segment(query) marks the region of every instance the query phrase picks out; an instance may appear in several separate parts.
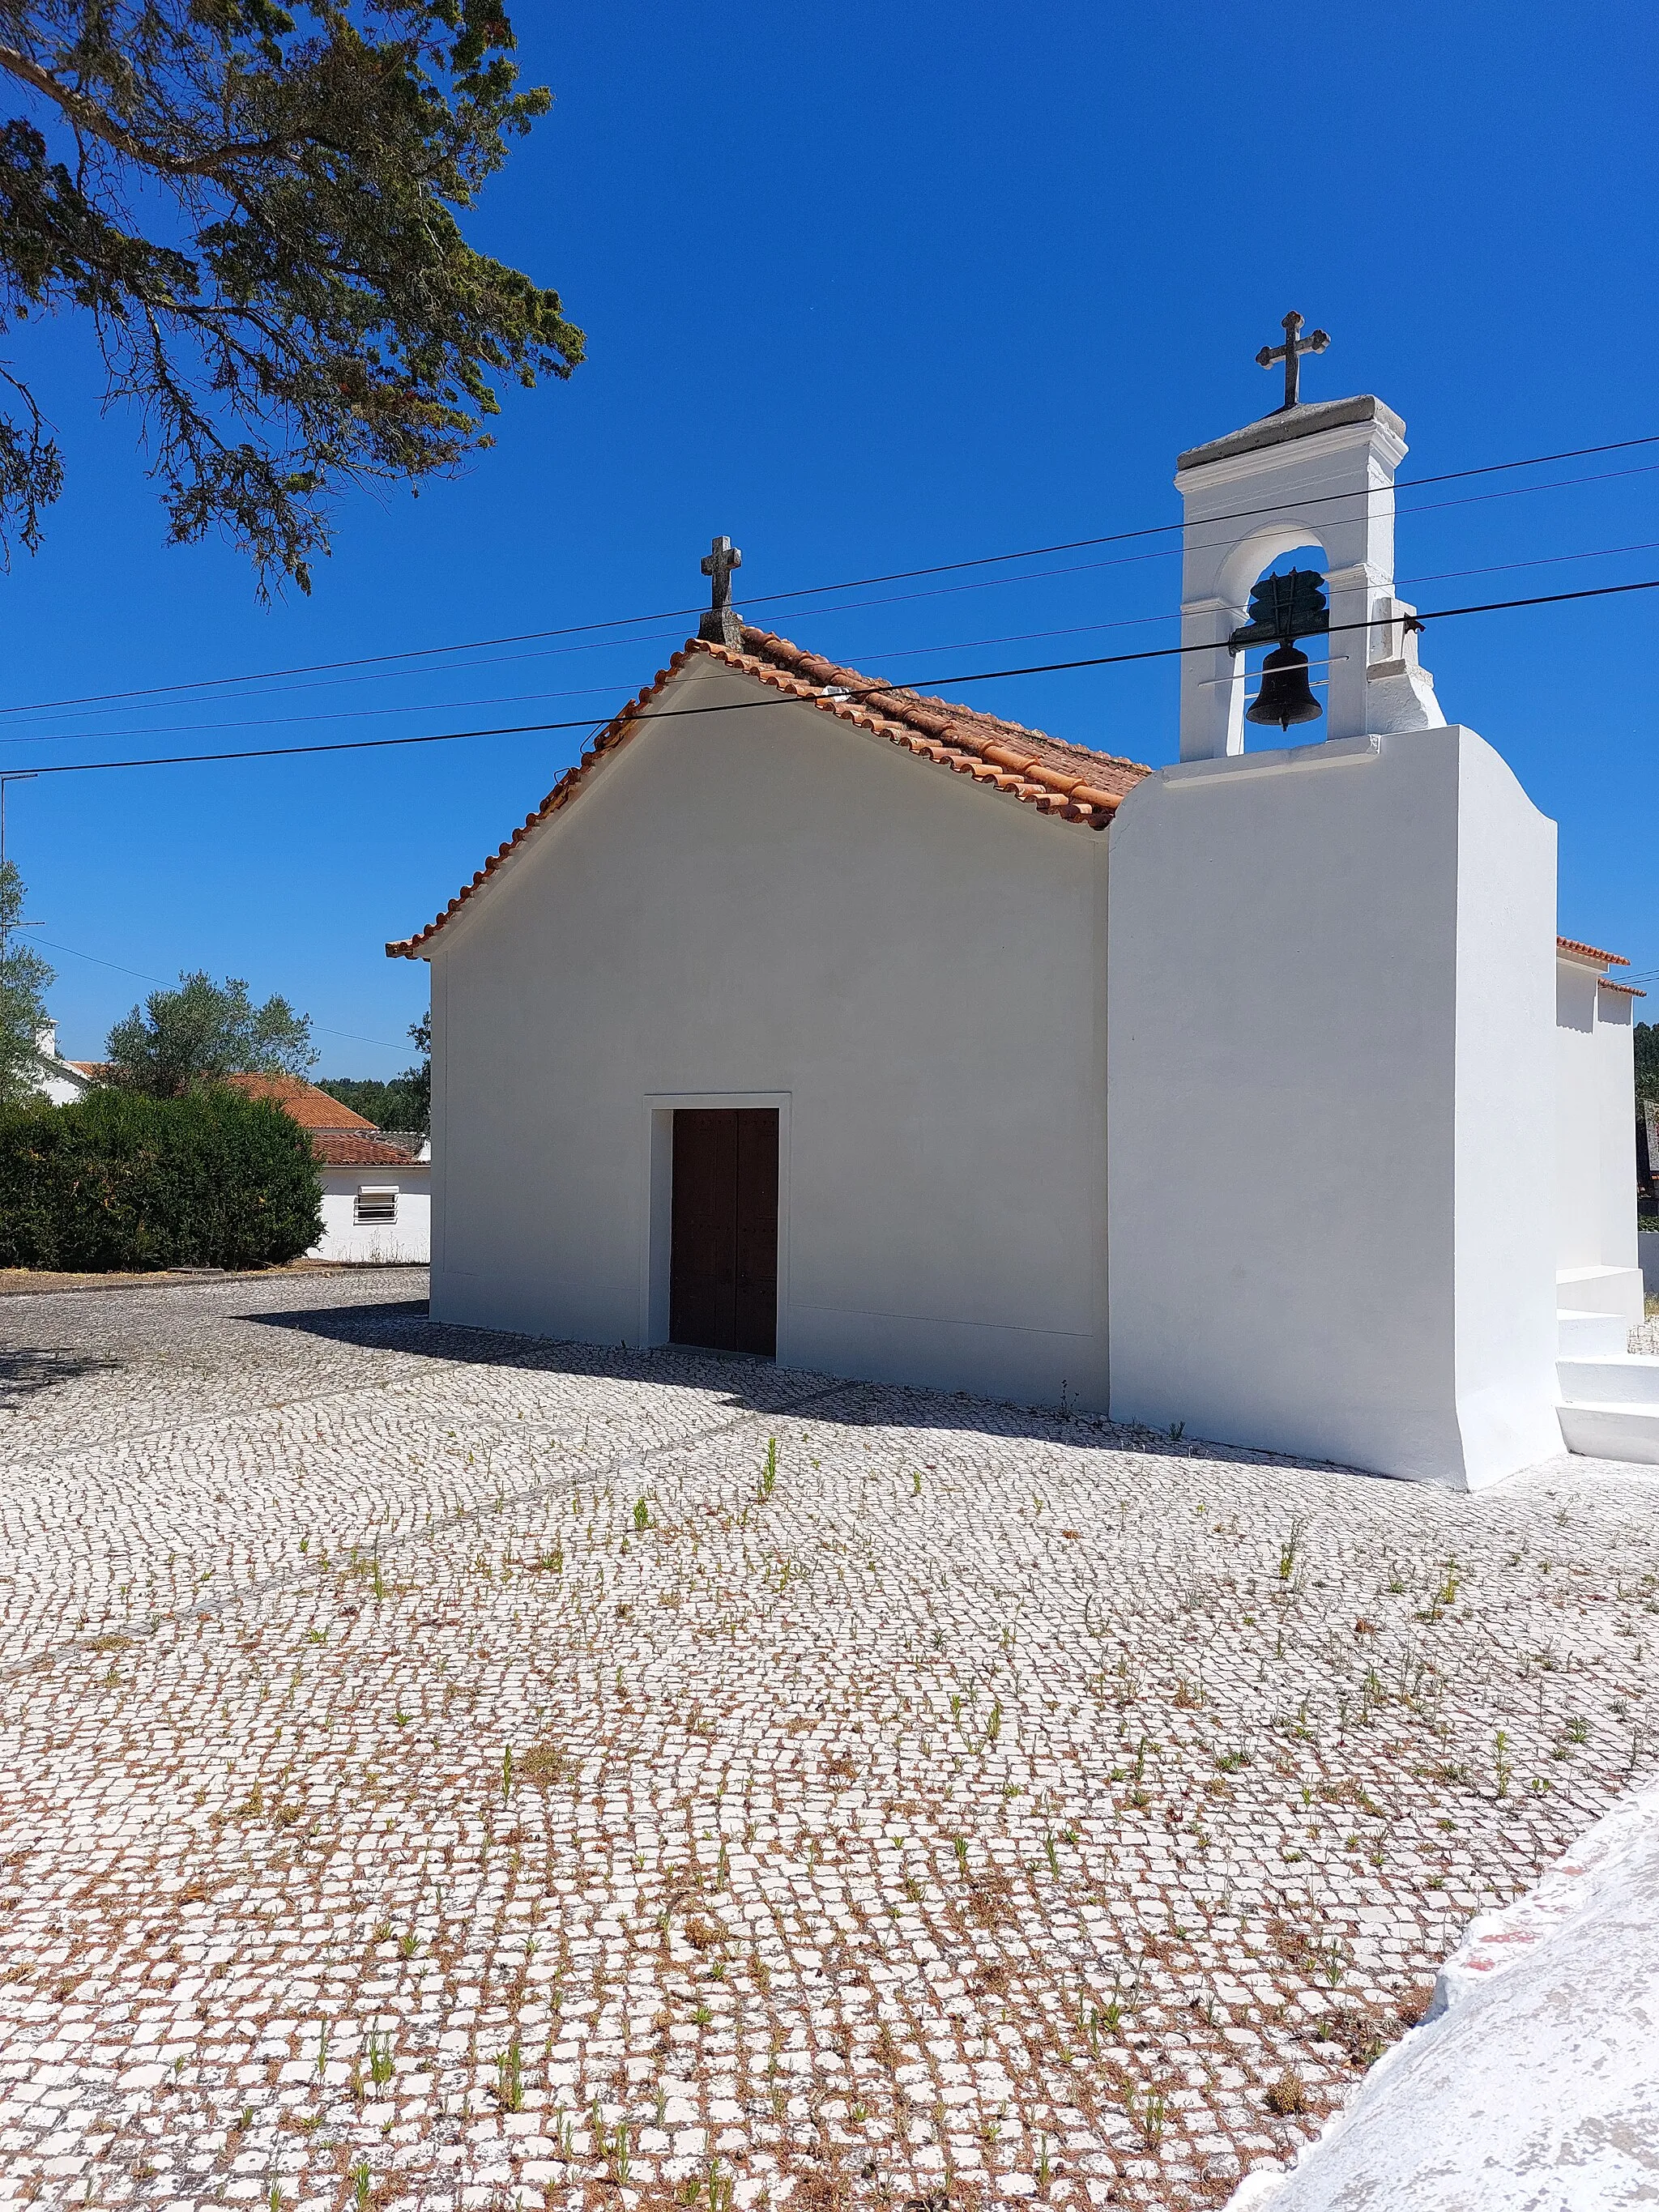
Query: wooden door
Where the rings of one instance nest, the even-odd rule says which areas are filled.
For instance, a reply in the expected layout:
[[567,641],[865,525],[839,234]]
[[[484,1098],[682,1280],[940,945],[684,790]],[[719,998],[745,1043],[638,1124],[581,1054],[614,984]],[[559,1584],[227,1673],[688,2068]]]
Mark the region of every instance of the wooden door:
[[769,1357],[775,1357],[779,1182],[779,1116],[777,1109],[741,1109],[737,1113],[736,1263],[736,1350]]
[[776,1340],[779,1116],[776,1109],[678,1109],[674,1114],[671,1245],[670,1337],[677,1344],[775,1356]]

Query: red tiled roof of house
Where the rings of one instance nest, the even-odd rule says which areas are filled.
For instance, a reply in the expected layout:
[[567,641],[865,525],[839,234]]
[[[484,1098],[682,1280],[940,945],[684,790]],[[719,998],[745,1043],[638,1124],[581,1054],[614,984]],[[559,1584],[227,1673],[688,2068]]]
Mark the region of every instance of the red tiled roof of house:
[[528,836],[579,795],[599,761],[621,746],[650,719],[642,712],[694,655],[703,654],[762,681],[784,696],[815,705],[838,720],[880,736],[926,761],[1064,821],[1105,829],[1121,799],[1151,769],[1139,763],[1060,741],[1013,722],[902,689],[889,688],[764,631],[744,627],[741,650],[700,639],[691,639],[640,695],[617,714],[537,809],[431,923],[410,939],[386,945],[388,957],[414,957]]
[[1599,988],[1633,998],[1647,996],[1645,991],[1604,975],[1597,979]]
[[1627,966],[1631,964],[1627,957],[1558,935],[1557,940],[1558,951],[1604,963]]
[[291,1075],[233,1074],[223,1079],[227,1085],[253,1099],[266,1099],[278,1105],[305,1129],[376,1133],[376,1125],[316,1086]]
[[337,1166],[371,1165],[404,1170],[428,1164],[416,1161],[409,1152],[380,1139],[377,1134],[364,1135],[344,1130],[314,1130],[311,1133],[313,1157],[321,1164]]

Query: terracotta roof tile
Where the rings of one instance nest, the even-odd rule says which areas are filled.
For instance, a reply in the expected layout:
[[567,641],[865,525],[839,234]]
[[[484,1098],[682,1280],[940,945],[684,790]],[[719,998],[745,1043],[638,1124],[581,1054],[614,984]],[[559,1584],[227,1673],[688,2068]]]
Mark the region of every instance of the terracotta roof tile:
[[1627,957],[1558,935],[1556,941],[1559,951],[1604,963],[1627,966],[1631,964]]
[[251,1099],[266,1099],[278,1105],[306,1129],[375,1133],[375,1125],[325,1091],[302,1079],[290,1076],[248,1073],[225,1077],[225,1084]]
[[1647,996],[1645,991],[1632,985],[1626,984],[1604,975],[1596,979],[1601,988],[1636,998]]
[[313,1155],[319,1163],[332,1165],[372,1165],[405,1170],[414,1167],[426,1168],[428,1164],[417,1161],[407,1152],[374,1135],[362,1135],[349,1130],[312,1130]]
[[705,654],[854,726],[886,738],[899,748],[1062,821],[1105,829],[1122,797],[1151,770],[1141,764],[1060,741],[1016,723],[909,690],[886,687],[769,633],[745,627],[741,649],[698,639],[690,640],[647,688],[618,714],[535,811],[430,924],[410,939],[386,945],[388,957],[413,958],[527,836],[578,796],[600,758],[621,747],[649,719],[642,712],[696,654]]

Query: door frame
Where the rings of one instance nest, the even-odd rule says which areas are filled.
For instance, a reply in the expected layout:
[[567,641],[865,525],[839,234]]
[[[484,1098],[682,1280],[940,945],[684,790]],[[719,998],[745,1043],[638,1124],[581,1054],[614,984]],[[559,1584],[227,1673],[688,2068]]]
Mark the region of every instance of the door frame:
[[789,1297],[791,1092],[781,1091],[722,1091],[646,1094],[646,1218],[641,1286],[641,1342],[648,1346],[669,1343],[672,1247],[673,1114],[676,1109],[775,1109],[778,1115],[777,1365],[794,1364]]

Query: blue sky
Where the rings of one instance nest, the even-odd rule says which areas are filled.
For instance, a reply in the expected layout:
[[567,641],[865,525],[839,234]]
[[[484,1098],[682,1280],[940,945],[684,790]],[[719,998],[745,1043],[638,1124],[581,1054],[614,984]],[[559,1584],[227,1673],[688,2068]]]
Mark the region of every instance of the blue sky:
[[[1334,333],[1304,396],[1376,391],[1407,420],[1407,477],[1657,432],[1652,13],[1635,6],[1310,9],[1297,31],[1261,9],[1076,6],[526,7],[514,10],[527,76],[553,86],[557,106],[469,222],[474,240],[558,287],[590,349],[572,382],[508,398],[495,449],[460,481],[346,501],[313,597],[259,606],[247,567],[225,546],[169,550],[127,416],[101,416],[90,347],[71,319],[14,335],[11,359],[36,381],[70,466],[44,551],[0,579],[5,708],[592,623],[694,604],[709,536],[726,530],[744,550],[738,598],[1171,521],[1176,452],[1267,411],[1280,394],[1252,358],[1291,305]],[[10,789],[9,844],[29,884],[65,1049],[87,1056],[146,984],[196,965],[286,994],[319,1024],[319,1073],[387,1074],[406,1062],[428,977],[380,949],[428,921],[580,750],[577,732],[321,758],[45,779]],[[1561,830],[1562,927],[1659,969],[1655,890],[1656,594],[1446,624],[1425,643],[1443,708],[1495,743]],[[0,766],[592,715],[599,722],[661,665],[685,627],[670,621],[599,643],[581,636],[167,697],[139,707],[0,719]],[[1087,553],[763,611],[785,635],[883,676],[913,678],[1173,641],[1178,561]],[[1659,446],[1598,460],[1401,496],[1398,568],[1425,607],[1659,574]],[[1158,663],[975,686],[974,703],[1155,765],[1175,757],[1176,672]]]

